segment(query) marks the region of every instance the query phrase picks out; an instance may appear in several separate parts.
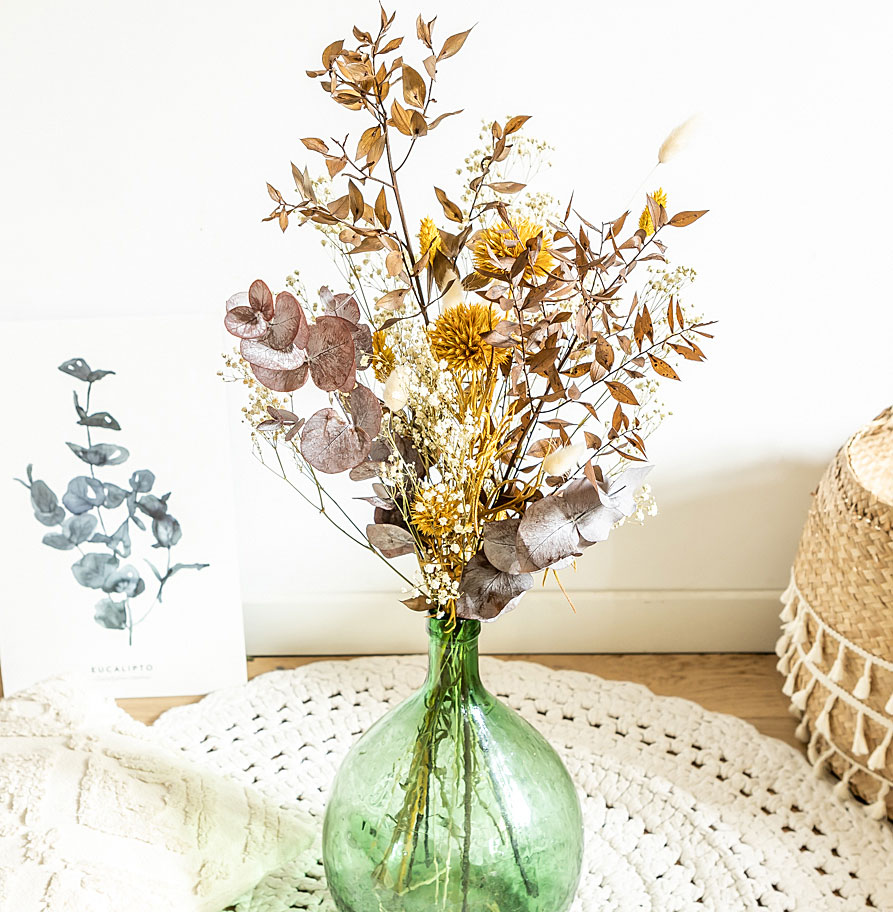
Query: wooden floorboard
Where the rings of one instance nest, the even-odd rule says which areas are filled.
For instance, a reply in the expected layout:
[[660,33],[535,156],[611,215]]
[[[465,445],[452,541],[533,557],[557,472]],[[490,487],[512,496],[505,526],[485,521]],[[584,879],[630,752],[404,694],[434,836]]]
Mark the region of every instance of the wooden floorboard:
[[[782,679],[775,669],[776,656],[761,654],[632,654],[628,655],[524,654],[498,657],[536,662],[558,669],[570,669],[587,672],[609,679],[634,681],[645,685],[658,694],[679,697],[695,701],[708,709],[737,716],[751,723],[761,732],[800,747],[794,735],[796,720],[788,713],[788,699],[781,694]],[[167,708],[194,702],[201,697],[151,698],[118,700],[119,704],[137,719],[150,724]],[[274,669],[289,669],[315,661],[346,658],[342,656],[283,657],[252,657],[247,664],[249,678]]]

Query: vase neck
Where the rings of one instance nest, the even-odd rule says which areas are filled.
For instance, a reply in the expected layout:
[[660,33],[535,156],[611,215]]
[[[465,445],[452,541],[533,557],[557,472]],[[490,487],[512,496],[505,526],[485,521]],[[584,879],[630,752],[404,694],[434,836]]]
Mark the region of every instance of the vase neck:
[[453,623],[430,618],[428,622],[429,646],[429,663],[426,689],[448,686],[453,686],[470,691],[482,689],[479,673],[478,643],[481,625],[479,621],[459,620]]

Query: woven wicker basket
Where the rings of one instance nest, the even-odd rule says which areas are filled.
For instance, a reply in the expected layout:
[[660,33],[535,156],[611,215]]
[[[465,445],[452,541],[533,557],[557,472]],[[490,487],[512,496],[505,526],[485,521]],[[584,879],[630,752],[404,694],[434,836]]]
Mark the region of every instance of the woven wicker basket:
[[797,733],[808,745],[808,754],[818,774],[827,767],[840,779],[838,794],[845,795],[850,790],[869,805],[873,817],[893,816],[893,619],[893,406],[856,433],[837,453],[821,480],[800,541],[789,587],[782,597],[784,630],[777,644],[779,670],[786,675],[784,693],[791,697],[792,712],[802,717]]

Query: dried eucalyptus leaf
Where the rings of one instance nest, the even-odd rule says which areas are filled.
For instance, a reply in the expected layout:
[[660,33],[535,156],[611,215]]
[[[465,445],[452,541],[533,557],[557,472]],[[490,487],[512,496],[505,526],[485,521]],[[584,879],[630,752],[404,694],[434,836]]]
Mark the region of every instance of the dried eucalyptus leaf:
[[355,370],[355,349],[353,341],[353,327],[351,323],[339,317],[322,315],[310,329],[307,352],[311,376],[315,385],[326,392],[342,389]]
[[580,538],[576,530],[574,518],[568,515],[567,506],[562,496],[552,494],[529,506],[518,528],[517,543],[521,571],[528,572],[547,568],[580,552]]
[[252,366],[274,371],[290,371],[301,367],[307,360],[306,352],[302,349],[293,344],[284,349],[271,348],[265,341],[251,340],[243,340],[240,344],[240,352],[243,358]]
[[293,392],[304,385],[308,376],[308,365],[304,364],[293,370],[273,370],[264,368],[251,364],[251,370],[259,382],[269,389],[276,392]]
[[371,445],[371,438],[363,429],[351,426],[344,422],[334,409],[326,408],[318,411],[306,422],[301,433],[301,453],[311,466],[327,474],[336,474],[353,468],[361,463],[369,453]]
[[273,317],[269,322],[268,332],[262,341],[273,349],[282,350],[288,349],[293,346],[302,349],[306,346],[309,333],[309,325],[302,307],[295,297],[289,292],[280,292],[276,297]]
[[521,519],[507,519],[486,523],[483,528],[483,551],[488,561],[499,570],[506,573],[516,574],[521,572],[520,563],[517,546],[517,532]]
[[[360,319],[360,309],[358,304],[354,297],[347,293],[340,293],[332,295],[330,292],[324,301],[326,308],[326,314],[342,318],[353,324],[358,324]],[[320,295],[322,301],[323,299],[323,289],[320,289]],[[324,291],[328,292],[327,287]]]
[[415,540],[409,531],[399,526],[391,524],[371,524],[366,526],[366,534],[370,543],[381,552],[384,557],[391,558],[408,554],[415,552]]
[[350,470],[349,476],[352,481],[358,482],[367,480],[378,477],[382,467],[382,462],[372,460],[368,460],[361,463]]
[[373,349],[372,332],[369,326],[365,324],[359,324],[354,330],[352,335],[355,351],[355,366],[357,370],[365,369],[371,362],[371,357]]
[[487,560],[482,550],[469,560],[464,569],[460,581],[456,613],[460,618],[491,621],[503,613],[516,607],[524,593],[533,586],[533,576],[528,573],[513,574],[500,571]]
[[645,478],[654,467],[650,464],[643,464],[628,469],[617,479],[609,484],[607,494],[608,498],[613,506],[625,517],[631,516],[636,511],[635,495],[641,487]]
[[252,340],[262,338],[268,331],[269,325],[260,314],[247,307],[237,307],[225,313],[224,322],[225,327],[229,333],[243,340]]
[[381,428],[382,412],[380,403],[377,396],[367,387],[358,383],[348,396],[348,405],[354,424],[366,432],[370,439],[376,438]]
[[274,302],[272,293],[267,285],[260,279],[253,281],[248,292],[248,304],[251,309],[261,314],[265,320],[269,321],[273,317],[274,307]]

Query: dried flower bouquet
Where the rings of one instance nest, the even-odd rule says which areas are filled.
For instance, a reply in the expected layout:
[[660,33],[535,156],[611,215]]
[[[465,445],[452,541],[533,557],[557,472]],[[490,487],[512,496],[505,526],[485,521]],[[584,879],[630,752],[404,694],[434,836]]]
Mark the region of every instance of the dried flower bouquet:
[[[443,218],[412,216],[399,180],[416,147],[459,110],[433,115],[438,69],[461,50],[471,30],[434,42],[434,20],[415,24],[424,59],[415,67],[402,56],[403,38],[388,36],[394,19],[383,11],[377,31],[353,30],[353,46],[337,40],[323,50],[320,68],[309,72],[334,102],[366,120],[356,141],[306,137],[302,145],[322,158],[329,175],[319,179],[292,163],[296,200],[267,185],[275,207],[267,217],[284,231],[294,224],[316,226],[342,274],[341,291],[324,287],[311,299],[295,275],[276,296],[261,279],[228,300],[224,325],[240,340],[239,354],[226,362],[251,388],[246,412],[260,459],[353,541],[387,561],[413,590],[403,603],[440,624],[407,767],[395,762],[392,775],[404,793],[394,807],[357,809],[357,832],[378,834],[366,850],[372,891],[360,877],[351,889],[379,909],[471,909],[477,896],[471,859],[473,803],[490,793],[493,836],[481,834],[482,844],[510,846],[525,910],[545,901],[567,908],[579,869],[579,857],[568,849],[571,870],[555,893],[529,873],[536,853],[520,844],[528,836],[513,826],[487,744],[486,711],[472,712],[469,705],[493,706],[480,687],[467,626],[494,619],[517,605],[539,571],[558,571],[629,518],[653,511],[646,486],[646,439],[662,417],[655,396],[660,379],[679,380],[675,364],[705,359],[700,344],[708,324],[686,313],[679,296],[694,271],[667,265],[664,232],[694,223],[704,211],[667,212],[664,191],[649,194],[637,228],[624,232],[629,211],[609,221],[588,221],[569,204],[557,210],[550,196],[531,192],[516,171],[535,172],[544,147],[523,135],[527,115],[492,123],[460,172],[465,184],[455,201],[440,185],[432,188]],[[371,506],[373,521],[363,527],[326,485],[326,476],[344,473],[369,487],[359,498]],[[343,884],[362,864],[345,856],[327,869],[339,908],[355,909]],[[329,395],[328,405],[307,415],[295,394],[308,383]],[[357,852],[358,837],[327,830],[327,844]],[[579,808],[568,778],[565,811],[579,831]],[[681,144],[679,129],[664,142],[657,159],[664,162]],[[405,572],[390,562],[404,554],[417,557],[418,573]],[[633,272],[650,260],[646,281],[631,290]],[[443,855],[434,834],[436,819],[443,828]]]
[[[693,270],[661,268],[629,296],[630,277],[641,262],[666,263],[663,232],[695,222],[704,212],[687,210],[668,217],[663,190],[648,196],[637,229],[624,236],[628,212],[608,222],[589,222],[568,205],[562,214],[548,213],[548,204],[507,175],[515,149],[530,160],[530,145],[519,136],[528,116],[493,123],[460,206],[435,185],[444,222],[425,217],[414,234],[399,181],[415,147],[456,111],[431,116],[439,67],[462,48],[469,31],[450,36],[436,51],[431,22],[418,19],[417,35],[428,54],[417,70],[399,54],[403,38],[387,38],[393,17],[383,13],[377,34],[354,28],[354,49],[337,40],[324,49],[321,68],[308,73],[337,104],[370,120],[351,155],[347,141],[304,138],[304,146],[324,159],[330,180],[314,182],[307,169],[291,165],[299,199],[293,202],[268,183],[275,207],[268,217],[285,231],[292,223],[316,225],[339,260],[349,290],[335,293],[324,287],[312,302],[297,282],[275,296],[261,279],[227,301],[226,328],[241,340],[239,360],[229,363],[252,380],[252,423],[274,454],[276,468],[287,480],[293,468],[312,483],[308,499],[349,537],[388,560],[410,553],[417,556],[421,577],[407,580],[417,593],[404,601],[410,608],[440,617],[491,620],[515,606],[533,582],[532,572],[563,568],[637,510],[637,497],[647,470],[646,439],[660,415],[653,405],[654,378],[679,379],[674,362],[705,359],[699,343],[707,324],[688,318],[678,295]],[[374,509],[373,521],[363,530],[328,492],[322,476],[345,472],[356,482],[374,481],[365,499]],[[330,405],[305,417],[292,395],[309,381],[329,395]]]

